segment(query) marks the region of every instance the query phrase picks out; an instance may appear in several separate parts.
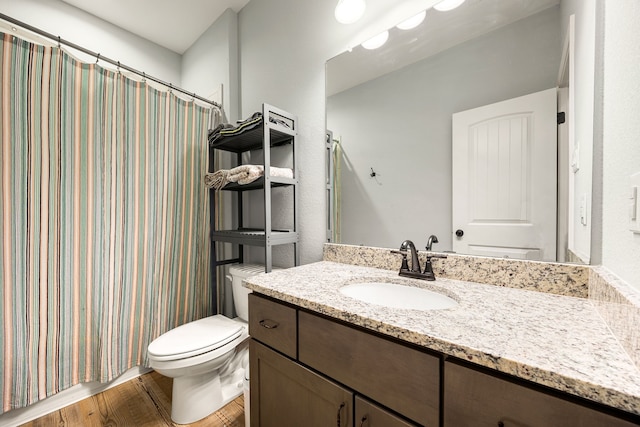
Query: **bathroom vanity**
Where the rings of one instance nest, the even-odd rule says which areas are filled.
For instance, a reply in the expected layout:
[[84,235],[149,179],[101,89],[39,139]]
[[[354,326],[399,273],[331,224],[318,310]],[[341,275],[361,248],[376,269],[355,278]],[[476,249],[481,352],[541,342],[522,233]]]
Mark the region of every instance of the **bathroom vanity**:
[[[640,373],[586,300],[439,278],[434,284],[399,277],[392,271],[328,262],[321,262],[248,279],[246,285],[254,291],[250,299],[251,420],[253,426],[506,426],[594,426],[629,427],[640,425]],[[375,279],[403,286],[427,286],[432,290],[445,292],[459,302],[455,308],[422,312],[416,310],[388,309],[346,297],[337,290],[346,284]]]

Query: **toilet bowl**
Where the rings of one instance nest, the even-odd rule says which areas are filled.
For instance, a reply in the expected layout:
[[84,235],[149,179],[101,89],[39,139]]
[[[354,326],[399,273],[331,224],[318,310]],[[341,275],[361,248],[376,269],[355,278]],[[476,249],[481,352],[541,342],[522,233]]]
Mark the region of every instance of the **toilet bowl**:
[[[222,315],[216,315],[190,322],[168,331],[149,344],[148,349],[149,366],[162,375],[173,378],[171,418],[175,424],[188,424],[197,421],[211,414],[243,393],[245,378],[244,369],[248,364],[248,298],[249,290],[241,286],[242,279],[264,271],[264,266],[250,265],[237,265],[229,269],[237,318],[231,319]],[[245,408],[245,418],[249,418],[249,408]]]

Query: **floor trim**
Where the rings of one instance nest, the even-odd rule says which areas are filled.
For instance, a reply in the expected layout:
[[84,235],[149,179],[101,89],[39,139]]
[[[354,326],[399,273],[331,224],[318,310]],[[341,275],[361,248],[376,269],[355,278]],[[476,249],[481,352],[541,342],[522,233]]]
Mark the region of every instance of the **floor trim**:
[[109,383],[92,382],[79,384],[27,407],[12,410],[0,415],[0,424],[4,427],[15,427],[33,420],[92,396],[105,391],[139,376],[152,371],[152,369],[139,366],[130,369]]

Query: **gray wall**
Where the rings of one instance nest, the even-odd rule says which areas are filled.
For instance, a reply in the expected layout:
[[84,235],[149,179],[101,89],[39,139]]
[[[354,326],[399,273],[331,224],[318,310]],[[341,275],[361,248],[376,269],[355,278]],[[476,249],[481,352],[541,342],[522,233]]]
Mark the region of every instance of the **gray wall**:
[[[357,24],[343,25],[336,22],[333,16],[336,0],[301,1],[297,0],[252,0],[239,12],[241,110],[244,117],[260,109],[261,103],[266,102],[296,114],[299,119],[299,159],[301,239],[300,249],[302,264],[317,261],[322,258],[322,244],[325,240],[326,221],[325,184],[325,150],[324,146],[325,124],[325,61],[345,50],[348,45],[355,45],[354,39],[361,42],[379,31],[392,25],[388,20],[397,23],[404,17],[409,17],[433,4],[436,0],[407,0],[391,6],[387,0],[371,0],[367,2],[367,13]],[[274,253],[274,264],[288,266],[292,260],[288,247]],[[259,221],[260,209],[256,202],[253,221]],[[274,211],[274,216],[290,216],[288,212]],[[251,257],[261,255],[254,252]]]
[[[322,244],[325,238],[324,164],[325,160],[324,135],[325,131],[324,90],[324,65],[326,60],[336,54],[340,30],[344,32],[347,28],[340,28],[333,18],[334,1],[254,0],[244,7],[239,16],[239,29],[241,76],[241,111],[244,118],[256,111],[260,111],[262,102],[266,102],[297,115],[299,119],[299,130],[298,146],[299,156],[300,204],[299,208],[301,227],[300,251],[302,264],[317,261],[322,258]],[[280,247],[274,253],[274,264],[284,266],[291,265],[292,259],[290,248]],[[282,204],[276,194],[274,202],[274,218],[290,218],[292,214],[286,207],[291,204],[285,200]],[[251,206],[253,214],[249,221],[250,225],[259,225],[262,206],[254,196]],[[250,259],[259,260],[260,251],[251,251]]]
[[238,77],[239,73],[238,52],[238,16],[232,9],[227,9],[200,37],[182,56],[181,71],[183,88],[197,93],[205,97],[218,93],[222,84],[222,99],[226,121],[233,122],[239,118],[239,88]]
[[[451,115],[456,112],[555,87],[561,54],[560,8],[554,7],[402,69],[330,97],[327,102],[327,125],[341,141],[343,150],[341,230],[343,243],[395,247],[403,240],[409,238],[422,247],[430,234],[436,234],[441,242],[433,248],[450,251],[452,243],[451,150]],[[370,177],[371,167],[377,172],[376,178]]]

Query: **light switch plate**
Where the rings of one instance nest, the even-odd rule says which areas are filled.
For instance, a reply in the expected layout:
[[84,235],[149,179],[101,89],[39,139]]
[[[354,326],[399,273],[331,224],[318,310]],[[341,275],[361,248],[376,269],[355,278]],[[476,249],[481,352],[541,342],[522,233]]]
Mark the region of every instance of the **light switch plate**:
[[588,224],[588,199],[586,194],[582,194],[580,201],[579,211],[580,213],[580,221],[583,226],[587,226]]
[[572,172],[575,174],[579,171],[580,167],[579,161],[580,159],[579,147],[580,146],[576,145],[572,153],[571,158],[571,164]]
[[630,230],[636,233],[640,233],[640,204],[638,199],[640,190],[640,173],[635,173],[637,174],[632,175],[630,180],[631,182],[629,200],[629,216]]

